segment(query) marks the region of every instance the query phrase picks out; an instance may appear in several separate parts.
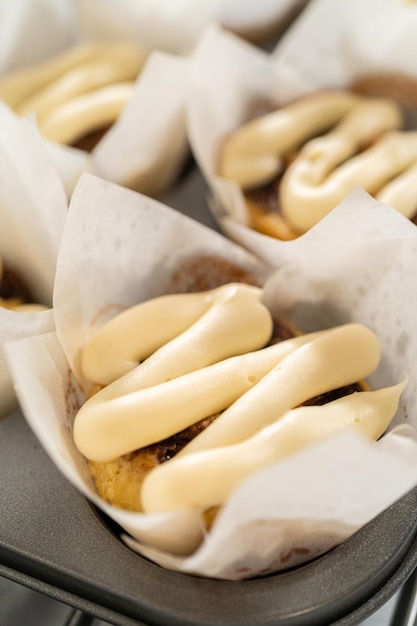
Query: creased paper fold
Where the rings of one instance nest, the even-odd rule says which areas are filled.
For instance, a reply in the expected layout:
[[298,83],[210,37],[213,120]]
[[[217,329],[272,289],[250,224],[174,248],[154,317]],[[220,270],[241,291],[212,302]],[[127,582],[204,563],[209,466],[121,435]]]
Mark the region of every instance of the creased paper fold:
[[[64,189],[51,163],[44,145],[32,120],[20,120],[5,106],[0,106],[0,256],[6,265],[15,272],[27,285],[35,301],[48,305],[52,305],[52,296],[56,259],[67,210],[67,203]],[[37,333],[51,331],[54,327],[51,311],[26,313],[11,311],[0,307],[0,415],[8,412],[15,405],[12,384],[3,352],[5,342]]]
[[273,52],[273,60],[277,73],[277,83],[282,94],[278,96],[280,101],[290,100],[320,89],[343,88],[363,76],[383,73],[406,74],[416,78],[417,74],[413,60],[417,52],[415,33],[417,25],[417,4],[404,0],[354,0],[347,4],[341,0],[316,0],[311,3],[278,43]]

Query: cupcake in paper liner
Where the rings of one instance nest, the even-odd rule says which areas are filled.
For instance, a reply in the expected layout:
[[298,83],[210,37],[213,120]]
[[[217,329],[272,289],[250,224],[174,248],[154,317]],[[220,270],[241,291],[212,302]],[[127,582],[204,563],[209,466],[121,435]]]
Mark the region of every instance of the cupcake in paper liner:
[[[362,187],[378,200],[395,208],[412,220],[416,218],[417,206],[415,180],[417,137],[407,98],[395,91],[378,94],[376,87],[368,90],[363,83],[354,85],[352,75],[340,75],[338,82],[331,85],[332,56],[329,52],[324,63],[320,57],[322,48],[312,42],[318,31],[308,19],[317,4],[313,3],[298,19],[270,56],[219,29],[211,28],[205,34],[195,52],[191,69],[190,88],[187,97],[187,125],[192,150],[213,192],[213,209],[222,227],[230,236],[268,259],[267,250],[286,257],[287,242],[300,238],[336,207],[355,186]],[[297,63],[297,50],[320,69],[321,82],[301,81]],[[302,93],[294,93],[292,80],[304,88]],[[277,239],[273,245],[257,233]]]
[[80,43],[43,62],[8,74],[0,80],[0,97],[20,116],[35,115],[41,135],[47,142],[51,157],[70,195],[82,171],[98,173],[102,177],[152,195],[160,193],[174,181],[183,167],[188,151],[184,120],[184,93],[187,63],[185,59],[160,52],[146,55],[145,51],[130,41]]
[[[207,24],[219,19],[254,36],[273,29],[276,34],[284,29],[294,13],[304,4],[304,0],[272,0],[266,6],[244,9],[231,0],[227,3],[186,1],[168,9],[164,1],[138,3],[125,0],[122,4],[82,1],[60,3],[59,8],[47,0],[30,1],[7,7],[0,30],[4,30],[4,65],[0,82],[0,98],[22,116],[36,114],[41,133],[51,144],[49,149],[69,196],[82,172],[89,172],[149,195],[157,196],[175,181],[188,154],[183,110],[186,64],[181,56],[188,54]],[[62,35],[60,42],[50,37],[51,22]],[[172,54],[158,54],[152,59],[156,51]]]
[[[84,174],[72,198],[59,255],[54,293],[56,332],[8,344],[7,353],[24,416],[58,467],[79,490],[126,531],[125,540],[133,549],[170,569],[220,578],[241,579],[301,564],[338,544],[417,484],[417,466],[411,457],[401,458],[403,447],[416,448],[413,420],[416,382],[412,366],[417,348],[411,332],[413,303],[411,285],[413,270],[401,281],[403,263],[413,269],[417,246],[414,227],[394,211],[381,205],[381,219],[392,236],[364,234],[354,242],[354,254],[343,238],[344,211],[335,210],[332,220],[338,220],[339,244],[325,257],[314,247],[276,273],[250,254],[214,232],[155,201],[102,180]],[[335,424],[345,412],[340,404],[380,398],[368,414],[384,414],[387,424],[396,413],[395,424],[409,423],[383,437],[384,445],[365,439],[359,422],[368,423],[359,407],[348,427],[327,428],[307,443],[299,427],[279,443],[270,417],[270,398],[278,396],[279,423],[308,423],[308,415],[333,415],[324,423]],[[122,478],[121,500],[111,496],[115,483],[106,491],[114,460],[119,476],[138,459],[139,476],[154,457],[153,439],[167,457],[145,476],[141,488]],[[294,408],[321,388],[324,378],[327,385],[352,385],[344,396],[316,405]],[[358,194],[345,200],[358,223],[374,209],[357,206]],[[233,414],[243,415],[252,414],[244,426],[243,442],[236,442]],[[124,497],[140,499],[142,508],[125,507]],[[187,438],[185,448],[169,438],[175,420],[173,437]],[[277,325],[288,334],[271,343]],[[135,400],[134,426],[125,410]],[[140,318],[142,333],[132,329],[131,322]],[[214,449],[204,450],[208,439],[214,437]],[[281,448],[281,460],[268,456]],[[361,382],[370,376],[371,392]],[[209,455],[209,471],[201,473]],[[146,344],[142,357],[135,349]],[[200,430],[190,437],[189,426]],[[251,465],[242,471],[241,462]]]
[[33,123],[29,120],[19,120],[12,115],[6,107],[0,107],[0,125],[1,129],[0,150],[1,165],[0,170],[0,341],[0,414],[4,415],[14,407],[15,399],[10,376],[3,351],[4,344],[9,341],[34,334],[50,331],[54,328],[53,317],[50,311],[56,260],[62,231],[67,211],[65,192],[50,162],[43,143]]

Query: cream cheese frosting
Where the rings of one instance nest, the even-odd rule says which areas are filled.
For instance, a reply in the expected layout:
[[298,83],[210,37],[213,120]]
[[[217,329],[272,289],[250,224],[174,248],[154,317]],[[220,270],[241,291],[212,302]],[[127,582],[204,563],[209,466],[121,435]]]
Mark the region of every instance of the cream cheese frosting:
[[262,347],[270,338],[272,331],[272,318],[266,306],[261,302],[262,290],[258,287],[237,283],[232,283],[213,290],[198,293],[165,295],[139,304],[126,310],[111,320],[95,333],[84,349],[81,364],[84,375],[91,381],[107,385],[133,369],[146,359],[139,368],[141,378],[135,378],[135,385],[148,386],[169,380],[236,354],[240,354]]
[[348,385],[365,378],[375,371],[380,361],[380,349],[378,340],[371,330],[361,324],[347,324],[323,332],[289,354],[270,371],[253,389],[250,394],[245,394],[218,418],[213,424],[186,446],[180,455],[203,450],[212,447],[229,445],[240,442],[255,434],[259,429],[267,426],[283,413],[322,393]]
[[145,54],[135,44],[127,42],[111,42],[77,46],[53,59],[32,67],[19,70],[0,80],[0,97],[10,105],[21,116],[35,113],[40,131],[48,139],[62,143],[73,143],[81,137],[101,127],[107,127],[115,121],[131,95],[134,82],[140,71],[145,59]]
[[348,92],[330,91],[325,93],[294,102],[285,107],[247,123],[229,135],[223,145],[220,164],[220,175],[237,183],[244,189],[267,183],[281,171],[284,156],[298,149],[305,140],[316,134],[324,132],[334,125],[360,101],[360,97]]
[[332,156],[325,145],[316,149],[309,145],[290,166],[281,181],[280,198],[283,213],[292,227],[299,232],[305,232],[326,215],[357,185],[362,187],[380,201],[388,203],[408,218],[412,218],[417,209],[417,197],[411,193],[417,187],[413,177],[417,169],[417,132],[394,132],[388,133],[368,149],[344,162],[345,157],[344,150]]
[[[140,304],[117,316],[99,330],[84,349],[81,366],[84,374],[89,380],[108,385],[84,404],[77,416],[74,426],[74,437],[77,445],[88,458],[99,460],[96,454],[104,455],[109,459],[124,453],[132,443],[132,428],[136,431],[134,449],[151,443],[147,429],[157,428],[159,433],[163,428],[166,436],[182,429],[178,425],[164,426],[153,425],[145,418],[148,425],[136,426],[137,402],[141,403],[144,396],[155,396],[150,404],[155,412],[168,410],[173,414],[177,411],[182,396],[190,403],[188,384],[192,384],[196,394],[202,391],[199,369],[206,368],[209,372],[207,380],[212,376],[208,367],[232,356],[243,354],[264,346],[270,338],[272,330],[272,317],[261,301],[262,289],[235,282],[207,292],[163,296]],[[146,388],[162,385],[166,388],[174,390],[174,397],[168,400],[169,406],[163,406],[165,395]],[[196,380],[186,383],[185,388],[178,392],[180,385],[174,381],[191,372]],[[120,427],[122,422],[133,425],[128,429],[130,434],[122,433]],[[104,445],[105,427],[108,431],[109,441]],[[194,422],[184,423],[185,415],[179,417],[185,427]],[[217,407],[219,399],[211,398]],[[98,452],[91,451],[90,446],[97,448]],[[231,375],[229,369],[224,375]]]
[[74,422],[74,439],[77,446],[84,456],[91,460],[104,462],[166,438],[203,419],[227,408],[253,386],[290,352],[309,340],[310,336],[306,335],[289,340],[264,349],[226,359],[214,364],[180,376],[172,380],[148,387],[138,386],[136,391],[123,389],[121,396],[116,393],[116,382],[91,397],[80,409]]
[[107,386],[87,400],[77,414],[74,425],[74,440],[81,453],[91,461],[106,462],[165,439],[206,418],[220,413],[213,422],[183,448],[174,458],[151,470],[144,481],[142,502],[145,512],[160,512],[185,507],[205,509],[222,504],[239,482],[251,473],[329,434],[346,427],[355,427],[367,437],[376,439],[383,433],[396,411],[404,383],[387,389],[352,394],[323,406],[301,407],[303,403],[322,394],[363,380],[378,368],[381,355],[378,339],[370,329],[356,322],[296,337],[265,347],[271,333],[271,315],[261,301],[262,289],[241,284],[229,284],[208,292],[162,296],[128,309],[105,324],[85,347],[81,366],[85,374]]
[[181,457],[177,457],[155,468],[144,480],[141,494],[144,511],[150,513],[170,511],[186,507],[193,507],[203,510],[223,504],[243,480],[255,472],[339,430],[350,427],[355,429],[370,439],[378,439],[386,429],[397,409],[400,395],[406,383],[401,383],[395,386],[370,392],[355,393],[321,406],[306,406],[293,409],[283,414],[272,424],[240,443],[214,448]]
[[417,210],[417,186],[415,174],[417,170],[417,132],[399,132],[403,125],[403,116],[400,106],[391,99],[379,98],[367,98],[346,92],[329,92],[312,95],[283,107],[275,112],[252,121],[238,129],[225,140],[221,156],[220,175],[238,183],[245,190],[267,184],[282,173],[282,178],[276,183],[279,190],[279,204],[283,217],[272,215],[277,220],[283,220],[294,235],[304,233],[331,211],[356,186],[360,186],[381,201],[392,206],[407,217],[412,218]]

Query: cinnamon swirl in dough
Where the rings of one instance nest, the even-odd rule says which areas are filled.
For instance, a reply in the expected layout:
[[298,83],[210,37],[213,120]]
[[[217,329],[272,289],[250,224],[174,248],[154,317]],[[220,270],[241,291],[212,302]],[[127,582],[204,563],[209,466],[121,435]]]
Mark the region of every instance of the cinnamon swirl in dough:
[[402,107],[391,98],[371,98],[347,91],[328,91],[307,96],[276,111],[253,120],[229,135],[222,146],[219,164],[220,175],[239,184],[244,191],[252,227],[259,231],[283,240],[293,239],[307,231],[332,210],[356,186],[362,187],[378,200],[390,205],[412,220],[417,211],[417,131],[406,131]]

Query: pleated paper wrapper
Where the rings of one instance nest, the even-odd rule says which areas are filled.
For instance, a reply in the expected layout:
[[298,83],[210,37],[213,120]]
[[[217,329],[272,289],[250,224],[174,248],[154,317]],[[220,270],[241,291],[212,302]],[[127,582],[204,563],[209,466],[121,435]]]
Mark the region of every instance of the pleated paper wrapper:
[[[411,74],[412,51],[416,45],[412,24],[417,20],[417,5],[385,0],[382,5],[392,8],[386,13],[370,0],[348,3],[321,0],[311,2],[285,34],[271,54],[262,51],[243,40],[217,27],[209,27],[201,38],[195,50],[190,70],[190,84],[187,94],[187,130],[192,151],[211,189],[213,213],[225,233],[269,262],[285,261],[292,250],[287,241],[277,240],[252,230],[242,190],[238,185],[218,175],[218,165],[222,143],[228,135],[255,116],[256,111],[280,107],[306,94],[330,88],[344,89],[365,75],[376,75],[384,69],[389,73],[416,75],[415,67]],[[391,15],[393,28],[376,28],[377,23],[389,21],[387,15]],[[384,68],[382,60],[388,58],[390,63]],[[374,40],[367,29],[377,32]],[[390,94],[395,97],[395,91],[393,86]],[[407,88],[407,98],[412,96]],[[391,95],[382,91],[380,95]]]
[[[87,498],[124,528],[129,537],[125,539],[131,547],[165,567],[198,575],[236,580],[290,567],[312,558],[340,543],[417,484],[416,425],[417,377],[414,365],[417,357],[417,336],[414,327],[417,238],[410,223],[388,207],[363,206],[366,194],[359,192],[345,199],[350,211],[336,209],[331,219],[338,245],[324,256],[325,240],[274,274],[250,254],[213,231],[151,199],[89,175],[83,176],[72,198],[58,262],[54,299],[57,332],[7,344],[7,352],[18,396],[27,421],[59,469]],[[259,472],[242,482],[222,509],[208,535],[203,532],[199,514],[189,508],[166,514],[142,514],[121,510],[102,501],[97,494],[84,459],[73,444],[71,429],[74,417],[89,387],[79,372],[80,353],[89,336],[108,318],[126,307],[166,293],[174,269],[186,259],[204,255],[217,255],[259,278],[264,284],[264,298],[273,313],[285,314],[306,330],[357,320],[371,327],[381,340],[382,364],[370,381],[374,387],[394,384],[410,376],[394,423],[398,428],[378,442],[369,443],[350,430],[333,436]],[[352,242],[343,236],[350,224],[370,221],[380,209],[382,229],[376,234],[362,228],[362,237]],[[317,227],[317,241],[323,233],[328,217]]]
[[[67,201],[63,187],[50,161],[43,142],[31,120],[18,120],[6,107],[0,106],[0,258],[28,287],[35,301],[51,307],[56,260],[67,209]],[[3,348],[6,342],[30,335],[53,330],[54,324],[51,311],[39,312],[17,312],[0,307],[0,415],[4,415],[15,406],[15,399]]]

